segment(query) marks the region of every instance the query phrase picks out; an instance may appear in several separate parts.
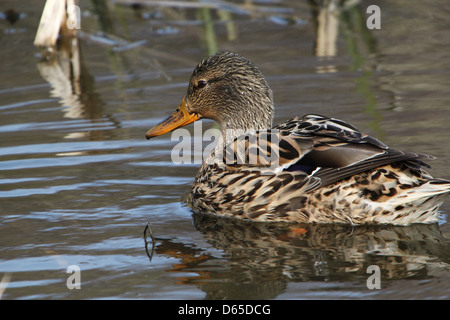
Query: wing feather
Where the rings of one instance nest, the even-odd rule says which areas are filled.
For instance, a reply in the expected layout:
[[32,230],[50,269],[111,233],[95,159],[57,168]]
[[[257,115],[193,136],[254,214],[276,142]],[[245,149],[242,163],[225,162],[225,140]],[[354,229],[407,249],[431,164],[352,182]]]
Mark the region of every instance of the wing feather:
[[429,167],[424,161],[434,158],[426,155],[409,152],[398,151],[389,147],[375,138],[361,132],[355,127],[339,119],[310,114],[301,117],[297,117],[278,125],[271,129],[259,131],[236,138],[232,143],[226,146],[223,160],[228,167],[239,167],[244,170],[260,169],[264,168],[276,173],[285,171],[298,172],[304,175],[304,179],[311,179],[312,174],[315,178],[309,189],[311,190],[328,185],[351,176],[385,165],[396,162],[402,162],[419,172],[422,167]]

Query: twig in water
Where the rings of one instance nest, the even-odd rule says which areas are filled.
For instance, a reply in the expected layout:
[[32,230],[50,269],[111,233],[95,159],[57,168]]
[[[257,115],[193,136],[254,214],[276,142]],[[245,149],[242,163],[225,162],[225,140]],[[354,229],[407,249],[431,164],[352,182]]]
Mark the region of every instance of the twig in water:
[[[150,227],[150,223],[148,219],[145,229],[144,227],[144,233],[145,249],[151,263],[151,261],[153,256],[155,252],[155,246],[156,242],[152,231]],[[152,244],[151,252],[149,252],[149,248],[148,247],[149,243],[147,240],[147,231],[151,239],[151,246]]]

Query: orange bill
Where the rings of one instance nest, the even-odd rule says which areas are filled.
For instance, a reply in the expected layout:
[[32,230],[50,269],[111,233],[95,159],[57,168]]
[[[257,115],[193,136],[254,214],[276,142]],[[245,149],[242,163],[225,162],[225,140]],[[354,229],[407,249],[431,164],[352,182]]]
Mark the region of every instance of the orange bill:
[[199,115],[195,113],[189,113],[186,106],[184,97],[182,101],[179,105],[175,112],[168,118],[151,129],[147,131],[146,136],[147,139],[167,133],[175,129],[189,124],[200,119]]

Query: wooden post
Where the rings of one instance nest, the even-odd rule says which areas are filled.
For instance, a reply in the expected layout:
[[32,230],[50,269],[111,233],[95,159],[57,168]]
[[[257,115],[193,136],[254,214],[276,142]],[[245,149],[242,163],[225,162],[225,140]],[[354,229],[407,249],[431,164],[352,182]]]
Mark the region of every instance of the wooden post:
[[[40,47],[54,47],[56,44],[60,33],[76,36],[76,29],[74,28],[69,29],[67,25],[67,7],[76,5],[74,0],[47,0],[44,8],[34,42],[34,45]],[[79,17],[71,17],[75,19],[79,19]],[[79,21],[77,21],[75,25],[79,25]]]

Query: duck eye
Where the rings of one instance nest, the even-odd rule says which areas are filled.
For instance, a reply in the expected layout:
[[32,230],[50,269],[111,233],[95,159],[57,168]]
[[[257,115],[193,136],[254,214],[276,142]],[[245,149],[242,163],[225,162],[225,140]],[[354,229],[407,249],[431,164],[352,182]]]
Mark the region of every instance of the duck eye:
[[198,80],[196,85],[198,89],[199,88],[204,88],[207,84],[207,80]]

